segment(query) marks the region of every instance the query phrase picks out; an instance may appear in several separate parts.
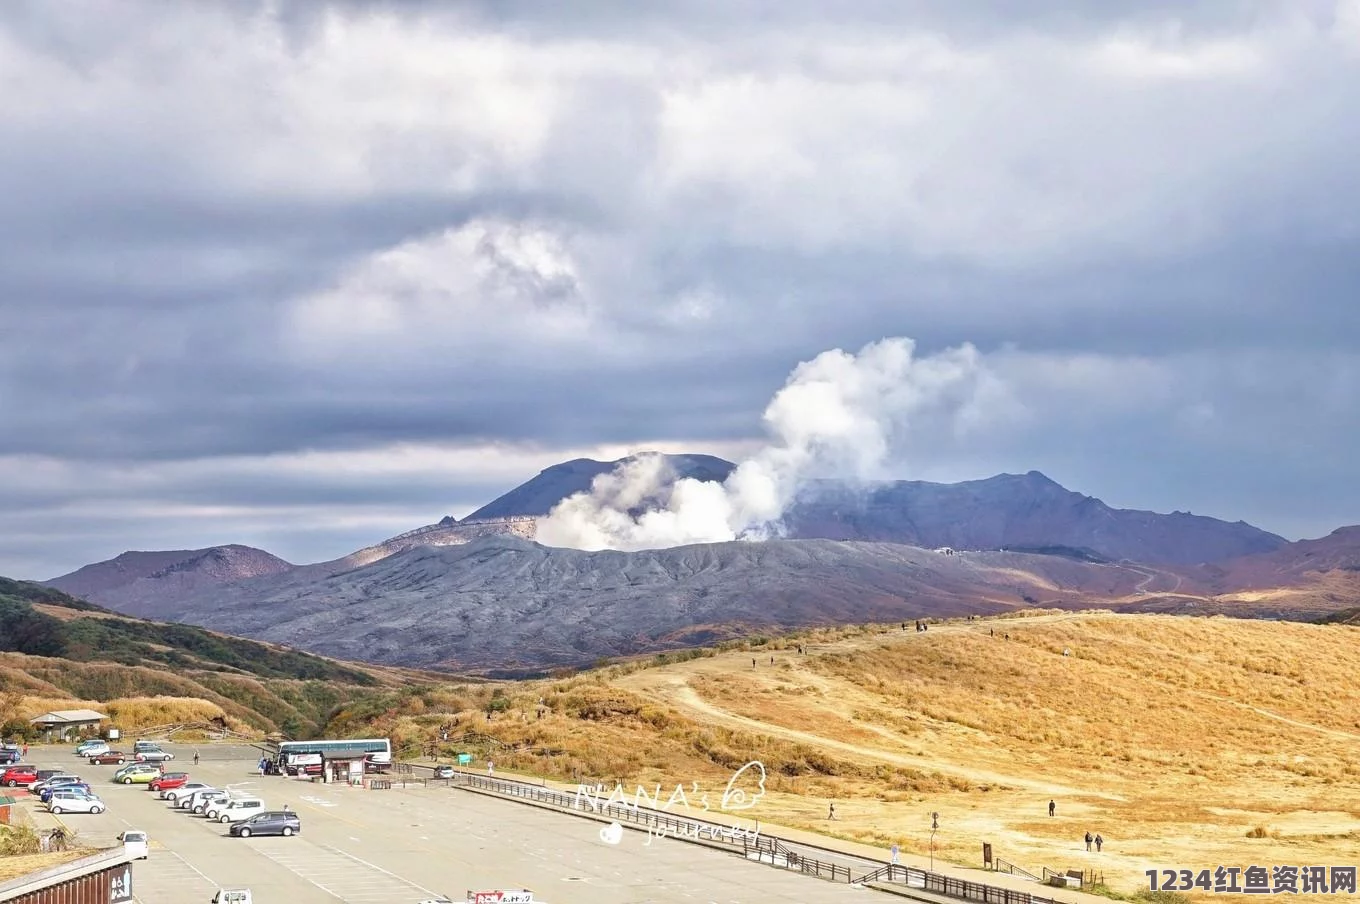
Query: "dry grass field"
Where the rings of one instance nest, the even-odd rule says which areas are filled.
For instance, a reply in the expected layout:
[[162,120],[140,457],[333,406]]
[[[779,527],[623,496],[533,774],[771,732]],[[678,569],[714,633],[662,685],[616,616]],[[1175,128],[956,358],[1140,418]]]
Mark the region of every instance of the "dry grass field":
[[[771,774],[758,818],[924,855],[929,851],[930,813],[940,813],[935,857],[979,867],[982,842],[991,842],[997,856],[1029,870],[1095,870],[1114,894],[1131,894],[1144,885],[1147,868],[1360,865],[1360,628],[1280,622],[1087,612],[1038,614],[933,625],[927,632],[871,627],[808,632],[731,649],[617,666],[555,681],[410,693],[376,721],[400,738],[425,744],[436,726],[449,723],[531,746],[518,752],[483,750],[503,767],[568,779],[579,775],[632,787],[695,782],[719,792],[733,769],[750,759],[762,760]],[[1087,830],[1104,836],[1104,851],[1087,853],[1082,839]],[[826,819],[832,801],[840,819]]]

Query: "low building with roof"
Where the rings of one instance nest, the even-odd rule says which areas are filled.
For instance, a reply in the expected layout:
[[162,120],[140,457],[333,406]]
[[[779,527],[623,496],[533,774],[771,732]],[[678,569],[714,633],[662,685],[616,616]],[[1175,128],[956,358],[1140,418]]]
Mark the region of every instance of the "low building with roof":
[[[133,903],[132,865],[133,855],[123,847],[114,848],[86,855],[73,851],[68,862],[60,862],[10,877],[0,870],[0,901],[21,904],[127,904]],[[64,855],[43,855],[40,859],[50,862],[64,859]],[[5,859],[19,861],[31,858],[16,857]]]
[[66,739],[73,734],[97,732],[101,724],[108,720],[108,716],[92,710],[83,709],[48,712],[29,720],[30,724],[46,731],[49,741],[55,739]]

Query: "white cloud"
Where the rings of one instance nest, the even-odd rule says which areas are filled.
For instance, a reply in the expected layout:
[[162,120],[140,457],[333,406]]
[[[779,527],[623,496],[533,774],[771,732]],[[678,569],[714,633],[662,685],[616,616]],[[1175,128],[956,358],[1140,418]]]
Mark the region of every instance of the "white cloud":
[[289,343],[320,355],[363,354],[364,350],[399,343],[412,347],[436,347],[444,353],[483,356],[488,339],[580,346],[593,338],[590,295],[563,240],[549,229],[532,225],[480,220],[376,253],[343,273],[333,289],[298,300],[291,313]]

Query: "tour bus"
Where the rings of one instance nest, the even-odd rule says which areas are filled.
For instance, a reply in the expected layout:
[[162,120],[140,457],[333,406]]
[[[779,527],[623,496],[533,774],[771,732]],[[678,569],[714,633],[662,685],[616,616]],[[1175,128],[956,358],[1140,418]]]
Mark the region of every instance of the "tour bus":
[[319,772],[323,758],[336,758],[364,756],[367,766],[380,771],[386,770],[392,762],[391,744],[388,738],[370,739],[347,739],[271,742],[272,759],[279,768],[295,773],[299,771]]

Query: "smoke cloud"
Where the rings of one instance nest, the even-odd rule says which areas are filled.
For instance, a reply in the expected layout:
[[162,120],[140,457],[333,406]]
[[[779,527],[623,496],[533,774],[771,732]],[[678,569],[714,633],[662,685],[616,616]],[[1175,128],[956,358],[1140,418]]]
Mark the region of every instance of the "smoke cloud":
[[912,428],[959,431],[980,415],[980,404],[1000,385],[974,347],[968,344],[925,357],[916,357],[914,340],[899,337],[880,340],[853,354],[835,348],[799,365],[767,406],[762,419],[772,442],[744,461],[722,482],[677,477],[661,455],[641,455],[593,481],[591,490],[568,497],[537,523],[536,540],[546,545],[592,550],[605,549],[633,550],[742,539],[766,539],[780,534],[780,519],[812,478],[829,478],[858,482],[882,477],[882,468],[908,448]]

